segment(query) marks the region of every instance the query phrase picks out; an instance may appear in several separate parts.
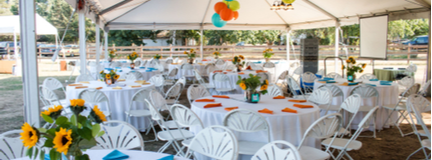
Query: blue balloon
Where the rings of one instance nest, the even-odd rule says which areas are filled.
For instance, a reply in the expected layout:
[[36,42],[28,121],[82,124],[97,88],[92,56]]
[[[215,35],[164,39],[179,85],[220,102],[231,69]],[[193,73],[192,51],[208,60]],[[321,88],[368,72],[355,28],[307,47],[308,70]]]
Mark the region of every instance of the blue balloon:
[[214,25],[215,26],[220,28],[226,25],[227,21],[224,21],[221,19],[219,14],[215,13],[212,17],[212,22]]
[[224,0],[230,2],[234,0]]

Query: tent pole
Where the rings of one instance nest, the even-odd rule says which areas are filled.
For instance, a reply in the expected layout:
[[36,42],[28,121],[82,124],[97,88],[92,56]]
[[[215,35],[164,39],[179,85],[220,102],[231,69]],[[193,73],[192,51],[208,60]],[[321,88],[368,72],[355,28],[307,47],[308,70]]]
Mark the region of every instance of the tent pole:
[[15,29],[14,30],[14,55],[16,60],[18,60],[18,56],[17,43],[17,37]]
[[100,46],[100,29],[98,23],[96,23],[95,28],[95,37],[96,35],[95,39],[96,43],[95,45],[96,49],[95,47],[96,51],[96,70],[97,72],[95,73],[99,72],[100,67],[99,69],[100,53],[101,53]]
[[202,60],[203,58],[203,31],[201,28],[200,33],[200,48],[201,56],[200,56]]
[[109,61],[108,60],[109,56],[108,55],[109,51],[108,50],[108,31],[104,31],[104,42],[105,56],[105,60]]
[[80,62],[80,74],[85,76],[87,68],[86,67],[86,44],[85,27],[85,13],[84,9],[83,9],[78,12],[79,28],[79,44]]
[[36,34],[35,11],[35,0],[19,0],[19,6],[20,26],[21,40],[20,38],[22,53],[26,54],[22,58],[22,72],[23,90],[24,112],[24,118],[26,122],[35,127],[40,128],[40,117],[39,96],[38,85],[39,87],[38,78],[38,70],[36,50]]
[[286,46],[287,58],[288,64],[290,61],[290,38],[291,30],[288,30],[286,34]]
[[[340,29],[339,24],[340,26],[339,22],[336,22],[335,29],[335,57],[339,57],[338,50],[339,52],[339,33]],[[339,66],[337,62],[338,60],[339,59],[335,58],[335,65],[334,72],[336,72],[336,74],[339,68]]]

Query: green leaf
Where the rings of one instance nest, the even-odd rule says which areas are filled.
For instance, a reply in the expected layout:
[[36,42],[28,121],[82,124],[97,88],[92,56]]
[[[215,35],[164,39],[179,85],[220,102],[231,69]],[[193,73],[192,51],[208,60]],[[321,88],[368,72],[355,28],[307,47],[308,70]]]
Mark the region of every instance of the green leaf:
[[40,127],[42,128],[38,128],[38,131],[41,133],[46,133],[47,131],[47,129]]
[[92,130],[86,127],[81,128],[83,129],[78,129],[78,134],[82,137],[88,140],[92,139],[93,138],[92,134]]
[[49,155],[50,155],[50,159],[52,160],[56,160],[61,158],[60,157],[59,154],[61,154],[57,152],[56,149],[51,149]]
[[53,123],[54,122],[52,118],[47,115],[43,114],[42,113],[42,117],[46,122],[51,123]]
[[79,156],[76,157],[76,160],[90,160],[89,156],[86,154]]
[[54,146],[53,141],[53,139],[47,139],[44,144],[45,148],[46,147],[52,148]]
[[97,145],[95,144],[97,144],[95,139],[93,138],[89,140],[86,139],[82,140],[79,144],[79,148],[82,149],[89,149],[95,146]]
[[55,135],[56,128],[52,128],[46,131],[48,132],[45,132],[52,136],[54,137]]
[[[33,157],[34,155],[33,159],[37,159],[36,158],[39,153],[39,149],[36,147],[34,148]],[[33,156],[28,156],[31,157]]]
[[33,153],[33,147],[29,148],[28,148],[26,152],[26,154],[28,157],[32,157]]
[[39,155],[40,159],[40,160],[44,160],[45,158],[45,151],[46,150],[42,149]]
[[71,123],[76,126],[77,124],[77,119],[75,114],[73,114],[70,118]]
[[100,125],[96,123],[96,125],[95,123],[92,127],[92,136],[94,137],[99,133],[100,129]]
[[98,133],[97,137],[99,137],[105,134],[105,133],[106,132],[102,131]]
[[62,117],[57,118],[55,123],[58,125],[61,125],[67,122],[69,120],[65,117],[61,116]]

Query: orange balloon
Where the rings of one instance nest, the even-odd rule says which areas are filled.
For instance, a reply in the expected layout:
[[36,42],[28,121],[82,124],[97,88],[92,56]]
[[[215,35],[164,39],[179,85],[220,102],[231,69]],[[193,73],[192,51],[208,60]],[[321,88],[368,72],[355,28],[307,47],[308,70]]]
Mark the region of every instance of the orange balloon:
[[215,4],[214,9],[216,13],[220,14],[221,10],[226,9],[224,8],[228,8],[226,4],[223,2],[219,2]]
[[238,11],[234,11],[233,14],[235,15],[233,16],[234,18],[235,21],[239,16],[239,15]]
[[220,15],[221,19],[225,21],[229,21],[233,19],[234,15],[234,13],[231,9],[227,8],[223,9],[222,9],[220,13]]

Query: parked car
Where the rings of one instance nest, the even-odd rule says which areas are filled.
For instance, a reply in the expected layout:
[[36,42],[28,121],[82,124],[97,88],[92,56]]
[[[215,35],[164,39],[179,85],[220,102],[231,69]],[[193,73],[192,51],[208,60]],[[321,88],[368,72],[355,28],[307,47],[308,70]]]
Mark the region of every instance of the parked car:
[[[58,47],[55,45],[45,44],[41,44],[40,46],[39,44],[39,49],[43,56],[52,55],[53,55],[55,51],[56,51]],[[59,51],[61,51],[61,48],[59,48]]]
[[78,45],[68,45],[64,46],[65,48],[65,50],[64,51],[67,56],[71,56],[72,57],[76,55],[79,55],[79,49]]
[[[6,41],[4,42],[0,42],[0,55],[3,55],[8,53],[7,49],[9,49],[9,53],[13,54],[14,52],[14,42],[10,41]],[[20,46],[20,44],[21,43],[17,42],[18,46]]]
[[429,41],[429,36],[427,35],[423,35],[425,36],[417,36],[411,40],[407,42],[401,44],[407,45],[411,44],[412,45],[428,45]]

